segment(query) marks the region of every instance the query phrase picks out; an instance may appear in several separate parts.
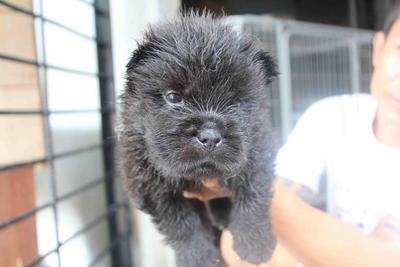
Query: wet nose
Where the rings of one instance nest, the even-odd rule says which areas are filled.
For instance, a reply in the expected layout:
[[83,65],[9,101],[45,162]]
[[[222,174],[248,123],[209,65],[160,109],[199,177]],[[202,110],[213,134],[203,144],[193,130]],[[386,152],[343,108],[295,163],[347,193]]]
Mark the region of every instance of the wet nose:
[[197,137],[197,141],[205,148],[209,150],[212,150],[216,147],[221,144],[222,140],[222,137],[220,133],[217,129],[209,128],[205,128],[198,133]]

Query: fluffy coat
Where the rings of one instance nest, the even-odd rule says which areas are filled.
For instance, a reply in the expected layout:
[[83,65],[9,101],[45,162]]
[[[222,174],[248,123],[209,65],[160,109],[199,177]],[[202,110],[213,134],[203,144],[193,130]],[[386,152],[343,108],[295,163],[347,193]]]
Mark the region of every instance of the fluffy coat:
[[[273,175],[273,160],[275,152],[270,123],[267,86],[276,75],[275,64],[269,55],[256,46],[252,39],[234,31],[220,20],[214,20],[211,15],[191,12],[172,21],[151,27],[146,33],[143,41],[134,52],[127,66],[127,81],[125,91],[121,98],[122,109],[119,128],[121,159],[128,190],[138,208],[150,214],[157,227],[165,236],[168,243],[175,249],[179,267],[210,267],[222,262],[215,237],[216,227],[227,227],[234,236],[234,248],[242,259],[257,264],[270,258],[276,243],[271,227],[269,213]],[[182,195],[182,190],[195,190],[200,187],[202,179],[218,179],[223,190],[233,192],[234,196],[229,205],[218,210],[219,204],[186,199]],[[215,141],[209,150],[204,144],[209,140]],[[226,217],[221,219],[221,213]]]

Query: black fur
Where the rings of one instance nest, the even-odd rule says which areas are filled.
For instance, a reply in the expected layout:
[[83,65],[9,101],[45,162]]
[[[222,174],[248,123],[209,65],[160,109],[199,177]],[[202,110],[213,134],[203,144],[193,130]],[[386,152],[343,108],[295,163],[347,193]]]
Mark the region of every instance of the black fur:
[[[220,258],[219,248],[213,245],[215,229],[211,223],[225,223],[234,236],[234,248],[242,259],[257,264],[270,258],[276,243],[269,220],[274,151],[268,109],[267,86],[276,75],[275,65],[270,56],[256,46],[251,38],[237,33],[220,21],[212,19],[210,14],[201,15],[192,12],[178,18],[174,21],[151,27],[127,66],[127,79],[126,90],[121,97],[122,107],[119,130],[122,161],[128,189],[138,208],[150,214],[158,228],[166,237],[167,242],[175,249],[179,267],[205,267],[216,266]],[[225,219],[210,218],[210,213],[223,206],[214,203],[205,207],[202,202],[183,198],[182,191],[199,188],[201,179],[219,178],[224,189],[235,193],[230,213],[225,212]],[[222,135],[222,143],[211,152],[203,148],[195,138],[204,127],[216,129]],[[183,96],[183,103],[175,105],[166,102],[165,95],[172,90]]]

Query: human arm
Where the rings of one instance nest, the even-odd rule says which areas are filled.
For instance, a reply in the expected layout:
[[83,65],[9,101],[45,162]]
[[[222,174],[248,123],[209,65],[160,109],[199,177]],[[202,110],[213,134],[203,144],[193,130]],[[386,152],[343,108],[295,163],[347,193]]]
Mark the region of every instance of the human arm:
[[[376,234],[368,235],[364,234],[352,226],[345,224],[334,218],[312,207],[294,194],[279,182],[275,182],[274,187],[274,194],[271,206],[271,217],[273,228],[280,242],[288,251],[292,255],[307,267],[379,267],[383,266],[388,267],[400,267],[400,238],[396,232],[399,226],[391,222],[390,227],[381,228],[390,239],[385,239]],[[243,267],[251,266],[237,258],[232,248],[232,241],[228,232],[225,232],[222,239],[221,248],[224,258],[230,267]],[[280,266],[278,265],[273,265],[273,261],[260,267]],[[206,194],[202,197],[207,199]]]
[[398,238],[388,242],[371,235],[364,234],[352,226],[345,224],[334,218],[310,206],[288,190],[280,183],[276,182],[271,208],[271,217],[274,230],[280,241],[288,250],[293,255],[308,267],[359,267],[376,267],[380,266],[391,267],[400,267],[400,242]]

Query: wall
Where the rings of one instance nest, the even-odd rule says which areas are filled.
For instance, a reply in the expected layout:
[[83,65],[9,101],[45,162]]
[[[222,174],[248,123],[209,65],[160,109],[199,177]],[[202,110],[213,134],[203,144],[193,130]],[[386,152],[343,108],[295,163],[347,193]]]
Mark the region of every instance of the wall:
[[[114,76],[117,96],[121,93],[124,87],[125,66],[128,62],[130,55],[136,46],[136,42],[140,40],[144,30],[149,23],[153,23],[167,19],[176,14],[180,6],[180,0],[149,0],[145,1],[137,0],[121,0],[117,1],[111,1],[111,17],[113,46]],[[145,267],[162,267],[175,266],[173,251],[162,243],[162,237],[155,229],[148,216],[136,210],[135,211],[132,218],[135,235],[134,244],[133,244],[136,266]]]

